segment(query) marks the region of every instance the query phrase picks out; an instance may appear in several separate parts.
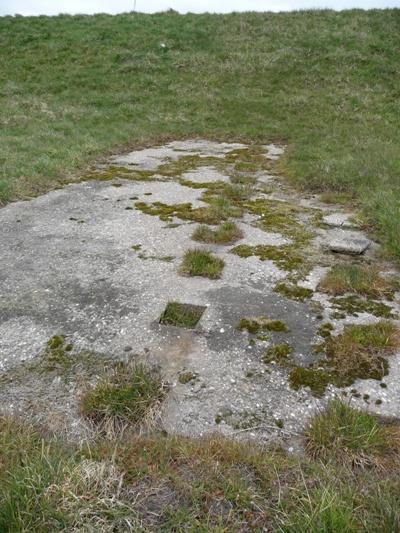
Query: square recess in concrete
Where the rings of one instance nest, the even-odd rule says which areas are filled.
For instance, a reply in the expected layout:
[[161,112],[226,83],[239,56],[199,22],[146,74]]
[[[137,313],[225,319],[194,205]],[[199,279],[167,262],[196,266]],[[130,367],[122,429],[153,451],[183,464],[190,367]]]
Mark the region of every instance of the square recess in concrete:
[[197,325],[206,308],[205,306],[174,302],[169,302],[161,316],[159,322],[165,325],[170,325],[192,329]]

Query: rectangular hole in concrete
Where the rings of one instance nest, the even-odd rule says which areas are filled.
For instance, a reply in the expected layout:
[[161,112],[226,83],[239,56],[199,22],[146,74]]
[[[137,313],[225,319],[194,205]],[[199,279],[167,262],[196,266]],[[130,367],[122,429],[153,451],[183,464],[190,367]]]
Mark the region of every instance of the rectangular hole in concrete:
[[195,327],[205,311],[206,307],[197,305],[174,302],[169,302],[161,316],[159,322],[162,324],[188,328],[190,329]]

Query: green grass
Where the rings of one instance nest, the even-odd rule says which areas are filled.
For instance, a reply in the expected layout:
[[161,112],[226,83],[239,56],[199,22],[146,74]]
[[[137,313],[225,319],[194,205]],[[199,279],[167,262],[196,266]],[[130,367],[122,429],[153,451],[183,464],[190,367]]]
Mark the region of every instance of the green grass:
[[347,462],[358,465],[370,465],[381,456],[390,455],[391,450],[395,453],[399,451],[400,442],[390,426],[386,427],[379,423],[377,418],[365,411],[361,411],[353,408],[347,403],[336,399],[331,402],[326,410],[316,415],[313,419],[306,433],[307,451],[315,458],[327,462],[332,461]]
[[220,244],[231,244],[235,242],[243,237],[243,233],[234,222],[225,222],[215,230],[205,225],[198,226],[192,235],[192,239],[201,242]]
[[225,264],[223,260],[213,255],[209,252],[198,249],[190,249],[185,254],[179,271],[184,275],[191,276],[200,276],[212,279],[220,278]]
[[376,298],[387,298],[391,299],[396,288],[396,283],[392,280],[383,278],[376,267],[365,265],[348,265],[334,265],[319,285],[319,289],[335,296],[344,294],[348,292],[352,292],[369,297]]
[[[117,435],[112,441],[101,438],[84,446],[70,443],[14,418],[0,417],[0,530],[5,532],[28,531],[54,532],[61,531],[165,531],[217,531],[223,533],[234,531],[303,531],[339,533],[350,531],[398,531],[400,526],[398,471],[395,454],[399,442],[394,440],[398,426],[387,427],[371,416],[335,402],[313,420],[306,433],[308,456],[287,455],[284,451],[216,437],[198,440],[156,433],[140,436]],[[362,457],[362,461],[324,461],[327,450],[353,458]],[[382,441],[383,434],[391,438],[390,443]],[[374,459],[368,464],[364,458]]]
[[194,328],[199,321],[205,309],[205,307],[188,304],[183,304],[176,302],[169,302],[160,319],[160,323],[174,326],[190,328]]
[[121,362],[111,372],[107,372],[97,384],[83,393],[80,399],[80,408],[83,415],[95,423],[101,425],[110,421],[116,427],[121,424],[135,425],[143,422],[159,404],[164,395],[164,386],[161,378],[153,373],[141,364],[125,364]]
[[[199,136],[221,139],[264,142],[282,139],[290,146],[280,168],[302,187],[331,194],[331,198],[349,197],[360,203],[390,252],[400,257],[400,173],[398,128],[400,109],[396,82],[400,61],[399,10],[306,11],[292,13],[249,13],[225,15],[181,15],[172,12],[152,15],[141,14],[20,18],[0,17],[0,124],[0,149],[1,157],[0,194],[3,202],[49,190],[99,156],[125,145],[138,146],[175,138]],[[160,47],[160,41],[168,44],[165,50]]]

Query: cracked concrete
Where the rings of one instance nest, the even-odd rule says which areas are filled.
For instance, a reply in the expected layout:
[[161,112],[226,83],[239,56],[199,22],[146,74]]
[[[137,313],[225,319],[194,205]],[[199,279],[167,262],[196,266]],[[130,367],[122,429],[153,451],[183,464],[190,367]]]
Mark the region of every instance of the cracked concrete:
[[[28,363],[39,358],[49,338],[62,332],[73,345],[77,358],[83,349],[96,353],[100,364],[104,358],[138,358],[159,366],[172,388],[163,406],[161,424],[167,432],[196,436],[216,431],[265,439],[295,433],[303,427],[312,412],[340,391],[329,385],[324,398],[316,398],[305,388],[295,391],[289,387],[287,369],[263,363],[262,356],[272,344],[286,342],[293,346],[295,363],[304,365],[315,359],[311,346],[322,339],[316,333],[323,320],[331,322],[339,333],[346,323],[371,323],[379,319],[367,313],[338,320],[331,317],[333,309],[328,296],[316,291],[319,281],[339,257],[324,249],[333,232],[347,232],[344,228],[352,214],[322,203],[316,198],[303,198],[293,191],[273,172],[256,169],[253,174],[273,189],[270,193],[255,193],[257,197],[311,209],[298,214],[298,222],[314,232],[314,238],[303,246],[305,255],[315,261],[312,270],[297,283],[315,291],[310,300],[294,301],[274,292],[275,283],[290,278],[291,273],[282,269],[272,260],[261,261],[257,256],[242,258],[230,252],[233,247],[195,243],[190,237],[197,224],[176,218],[173,225],[135,209],[135,202],[191,203],[193,207],[208,206],[202,195],[206,189],[192,188],[179,183],[179,179],[200,183],[229,182],[230,174],[206,163],[180,175],[160,181],[125,179],[123,174],[112,180],[75,183],[30,201],[14,203],[0,210],[1,237],[0,308],[0,363],[2,388],[0,395],[3,411],[22,411],[48,423],[64,425],[69,433],[82,435],[86,425],[79,415],[77,402],[82,386],[79,372],[68,377],[36,376],[23,370]],[[172,142],[165,146],[141,150],[112,158],[111,164],[156,173],[160,166],[186,155],[222,159],[233,151],[246,149],[246,145],[195,140]],[[384,378],[386,389],[374,380],[359,381],[350,388],[369,395],[368,407],[380,414],[397,415],[400,407],[399,355],[390,358],[390,374]],[[208,249],[226,261],[222,279],[179,276],[179,266],[186,250],[193,247]],[[272,228],[269,232],[259,226],[260,216],[246,213],[237,222],[244,235],[235,245],[282,247],[294,243],[294,239]],[[158,320],[167,303],[173,300],[207,307],[194,331],[159,324]],[[242,317],[264,316],[285,321],[289,332],[268,332],[258,339],[240,331],[236,327]],[[264,157],[273,164],[283,154],[284,146],[266,145]],[[327,228],[312,221],[312,213],[320,213],[326,225],[335,220],[340,229]],[[378,245],[374,243],[357,261],[373,262]],[[177,378],[182,371],[194,372],[197,379],[182,385]],[[384,302],[396,312],[400,312],[398,294],[394,301]],[[354,403],[364,407],[367,403],[356,396]],[[356,235],[370,242],[360,229]]]

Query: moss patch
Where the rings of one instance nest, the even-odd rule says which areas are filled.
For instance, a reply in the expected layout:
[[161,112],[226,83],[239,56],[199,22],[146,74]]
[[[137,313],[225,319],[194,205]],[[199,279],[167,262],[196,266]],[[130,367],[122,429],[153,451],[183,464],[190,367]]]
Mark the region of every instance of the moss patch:
[[325,352],[328,359],[327,366],[338,384],[345,385],[350,385],[357,379],[381,379],[388,371],[388,363],[384,356],[393,354],[400,345],[400,336],[397,327],[390,322],[382,321],[375,324],[367,325],[350,325],[345,327],[343,334],[326,339]]
[[283,365],[287,363],[289,356],[293,351],[293,349],[287,342],[282,344],[274,345],[267,350],[263,358],[264,363],[271,363],[272,361],[276,361]]
[[321,325],[317,331],[317,334],[324,338],[331,336],[332,331],[335,329],[333,325],[330,323],[325,323]]
[[274,287],[274,291],[281,294],[286,297],[292,299],[299,301],[303,301],[309,298],[313,295],[313,291],[310,289],[302,287],[295,285],[289,285],[285,283],[281,282]]
[[357,316],[361,313],[367,313],[384,318],[397,318],[397,315],[393,312],[392,308],[382,302],[369,299],[356,295],[348,295],[350,296],[331,298],[330,301],[335,311],[332,315],[335,318],[344,318],[348,315]]
[[192,239],[201,242],[220,244],[231,244],[243,237],[243,233],[234,222],[225,222],[215,230],[203,225],[196,228],[196,229],[192,235]]
[[71,369],[75,361],[76,356],[71,355],[73,348],[71,343],[67,342],[65,335],[55,335],[47,342],[45,350],[40,359],[31,363],[31,369],[36,368],[40,373],[45,372],[50,372],[56,370],[64,373]]
[[197,377],[197,375],[195,373],[191,372],[187,371],[189,372],[183,372],[179,374],[178,379],[179,383],[183,384],[187,384],[192,381],[194,381]]
[[216,279],[220,278],[225,264],[223,260],[213,255],[209,252],[198,249],[190,249],[185,254],[180,269],[181,274],[189,276],[200,276],[212,279]]
[[194,328],[198,323],[206,308],[207,307],[195,305],[179,303],[177,302],[169,302],[160,318],[160,322],[161,324],[177,326],[177,327]]
[[330,382],[330,377],[328,373],[323,370],[311,368],[297,367],[292,369],[289,375],[289,381],[290,385],[294,390],[298,390],[303,387],[309,387],[314,396],[318,397],[322,397],[325,391],[326,387]]
[[389,365],[386,357],[396,352],[400,345],[400,334],[398,329],[392,322],[382,321],[375,324],[367,325],[347,325],[342,334],[337,336],[328,336],[324,342],[318,346],[318,353],[324,353],[324,358],[306,368],[297,367],[292,370],[289,379],[291,386],[297,389],[303,386],[309,386],[315,395],[322,395],[328,383],[340,387],[349,386],[358,379],[372,379],[381,380],[388,372]]
[[298,269],[304,265],[304,260],[293,245],[289,245],[278,247],[266,245],[261,245],[251,246],[243,244],[232,249],[231,252],[240,257],[245,258],[252,256],[257,256],[261,261],[268,260],[274,261],[280,268],[288,271],[292,271]]
[[220,197],[209,202],[209,206],[193,208],[191,203],[173,204],[171,205],[160,202],[156,202],[149,204],[142,202],[135,203],[135,207],[146,214],[159,217],[161,221],[172,222],[174,217],[184,220],[189,220],[200,223],[216,225],[232,216],[241,216],[241,211],[233,208]]
[[298,246],[307,244],[314,235],[314,232],[306,228],[303,221],[300,222],[299,215],[307,215],[310,219],[309,227],[313,223],[317,223],[321,217],[321,212],[294,205],[291,203],[277,200],[263,199],[256,199],[242,204],[245,209],[251,213],[259,215],[260,219],[258,225],[266,231],[273,232],[278,232],[295,241],[296,245]]
[[265,317],[252,317],[250,318],[242,318],[238,324],[237,329],[242,330],[246,330],[250,333],[255,334],[264,331],[287,332],[288,328],[284,322],[280,320],[272,319]]
[[[118,179],[137,181],[160,181],[160,176],[157,176],[153,171],[140,170],[136,170],[121,166],[110,165],[102,168],[93,168],[81,176],[80,181],[88,181],[92,180],[101,181],[112,181]],[[122,184],[117,182],[111,185],[118,187],[122,186]]]

